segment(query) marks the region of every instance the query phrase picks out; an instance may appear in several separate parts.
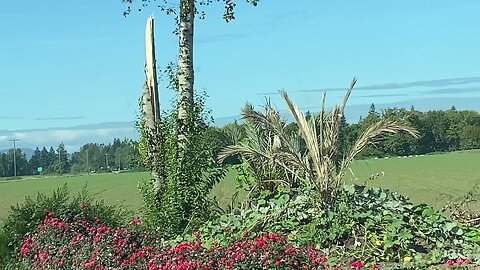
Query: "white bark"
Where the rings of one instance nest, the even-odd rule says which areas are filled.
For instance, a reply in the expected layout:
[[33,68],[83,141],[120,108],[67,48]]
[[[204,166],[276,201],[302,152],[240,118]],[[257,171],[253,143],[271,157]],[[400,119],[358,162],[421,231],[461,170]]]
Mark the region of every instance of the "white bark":
[[155,47],[154,32],[154,21],[153,17],[149,17],[147,21],[146,30],[146,63],[145,68],[146,80],[146,84],[150,92],[153,113],[154,119],[153,119],[155,124],[158,124],[160,120],[160,112],[159,99],[157,78],[156,67]]
[[180,3],[179,39],[179,53],[178,66],[179,70],[178,87],[179,100],[178,117],[180,125],[178,135],[179,151],[179,155],[182,156],[185,149],[185,134],[189,130],[190,120],[188,116],[191,115],[193,107],[193,94],[194,80],[193,57],[194,20],[195,12],[195,0],[181,0]]
[[147,154],[150,163],[151,171],[155,192],[158,192],[163,181],[163,176],[161,166],[161,151],[159,142],[162,140],[159,128],[160,120],[160,110],[156,66],[154,35],[154,19],[150,17],[148,18],[146,28],[146,62],[145,66],[146,82],[144,88],[142,99],[142,112],[144,127],[144,135],[147,137],[146,140],[148,144]]

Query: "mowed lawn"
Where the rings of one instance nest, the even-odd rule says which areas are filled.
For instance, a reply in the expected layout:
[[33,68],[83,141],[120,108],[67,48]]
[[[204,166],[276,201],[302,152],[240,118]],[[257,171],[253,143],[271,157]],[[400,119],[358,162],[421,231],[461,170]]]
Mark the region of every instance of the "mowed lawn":
[[[350,183],[362,184],[372,175],[377,173],[384,174],[375,180],[368,182],[367,186],[374,187],[384,187],[398,192],[409,197],[415,203],[426,203],[431,205],[440,210],[451,198],[464,195],[480,182],[480,151],[473,152],[458,152],[445,154],[431,155],[427,155],[420,157],[359,160],[358,159],[351,167],[354,176],[347,174],[346,181]],[[231,197],[235,191],[233,188],[236,184],[234,178],[236,174],[233,171],[228,174],[226,179],[219,183],[212,192],[219,200],[219,205],[225,205],[229,203]],[[480,201],[476,204],[472,205],[476,210],[480,211]]]
[[[360,184],[374,174],[383,172],[385,174],[374,180],[369,182],[367,186],[378,186],[388,188],[408,196],[414,203],[427,203],[439,209],[440,209],[453,197],[465,195],[469,191],[478,183],[480,183],[480,151],[471,151],[469,152],[455,152],[446,154],[428,155],[418,157],[360,160],[356,161],[352,167],[355,177],[351,175],[347,175],[348,179],[352,180],[358,178],[354,183]],[[480,204],[475,204],[476,209],[480,211]]]
[[[391,189],[408,196],[416,203],[427,203],[439,209],[444,206],[451,196],[458,196],[463,195],[474,187],[480,180],[480,151],[474,152],[453,153],[434,155],[427,155],[422,157],[358,160],[351,167],[356,176],[347,175],[349,181],[360,184],[373,174],[384,172],[384,175],[368,183],[369,186],[379,186]],[[53,190],[67,183],[68,187],[72,194],[80,190],[87,184],[87,189],[94,198],[103,200],[108,204],[118,204],[137,213],[141,203],[141,197],[138,192],[137,183],[150,175],[146,172],[139,173],[103,174],[76,176],[29,178],[13,181],[0,181],[0,223],[7,215],[11,205],[23,202],[25,196],[35,197],[37,193],[51,194]],[[225,179],[216,186],[211,194],[218,199],[220,205],[224,207],[230,203],[232,196],[235,192],[235,171],[230,171]],[[477,210],[480,210],[480,204],[476,204]]]
[[147,172],[135,172],[137,173],[103,174],[99,174],[75,176],[49,177],[29,177],[19,180],[0,181],[0,224],[7,215],[12,205],[23,202],[25,197],[28,196],[35,198],[38,192],[51,195],[54,190],[62,186],[66,183],[69,190],[72,195],[77,193],[86,185],[90,195],[97,199],[103,200],[108,204],[117,204],[130,210],[137,211],[141,204],[141,197],[138,191],[137,185],[140,180],[149,176]]

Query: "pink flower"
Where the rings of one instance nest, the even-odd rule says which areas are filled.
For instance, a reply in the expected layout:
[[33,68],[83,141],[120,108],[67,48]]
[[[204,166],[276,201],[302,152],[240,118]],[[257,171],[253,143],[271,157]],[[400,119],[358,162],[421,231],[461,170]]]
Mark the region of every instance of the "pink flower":
[[141,221],[139,217],[137,217],[133,219],[130,223],[130,224],[134,226],[138,226],[141,225]]
[[94,238],[94,242],[97,243],[99,243],[101,241],[101,237],[98,235],[97,234]]
[[277,267],[282,265],[284,263],[284,259],[279,259],[275,262],[275,266],[277,266]]
[[41,260],[47,260],[51,258],[51,255],[46,251],[41,251],[40,256],[39,256]]
[[356,261],[352,263],[351,266],[352,268],[357,269],[362,269],[364,267],[364,263],[361,261]]
[[287,255],[291,255],[295,256],[296,254],[297,249],[295,248],[297,247],[293,246],[284,251],[285,254]]
[[447,259],[447,264],[449,267],[453,267],[455,265],[455,261],[454,261],[450,259],[448,261]]
[[22,247],[20,251],[20,254],[25,255],[27,255],[29,253],[29,249],[25,247]]
[[89,207],[89,204],[87,203],[81,203],[80,206],[80,208],[85,209]]

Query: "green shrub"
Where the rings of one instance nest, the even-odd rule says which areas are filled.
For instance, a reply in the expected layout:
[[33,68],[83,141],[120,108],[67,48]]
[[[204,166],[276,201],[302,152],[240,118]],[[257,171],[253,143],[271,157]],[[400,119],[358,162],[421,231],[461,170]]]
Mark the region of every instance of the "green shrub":
[[207,223],[201,230],[205,244],[217,242],[224,244],[240,238],[243,232],[247,231],[254,235],[270,232],[288,235],[289,240],[301,246],[311,245],[326,250],[327,254],[337,254],[341,257],[359,259],[371,262],[379,262],[383,261],[396,262],[402,261],[406,257],[415,257],[415,260],[430,264],[440,263],[446,259],[477,256],[480,249],[480,230],[465,227],[450,220],[439,212],[426,205],[414,205],[401,195],[381,188],[366,189],[362,186],[346,186],[334,206],[326,209],[316,204],[318,193],[313,189],[302,188],[296,189],[280,189],[274,193],[264,191],[248,210],[238,209],[230,214],[223,215],[218,219]]
[[402,132],[418,138],[418,133],[415,129],[396,121],[382,119],[373,123],[361,133],[349,149],[345,145],[345,139],[341,135],[341,130],[345,128],[346,122],[344,116],[344,111],[349,97],[356,83],[355,78],[346,93],[342,105],[333,107],[332,111],[328,112],[325,106],[325,94],[319,113],[308,117],[296,106],[285,91],[279,91],[285,101],[297,127],[297,132],[293,132],[280,112],[268,100],[263,110],[256,110],[252,105],[248,104],[242,109],[242,116],[246,123],[246,138],[235,145],[227,146],[219,152],[219,160],[224,161],[227,157],[241,156],[241,161],[249,163],[249,171],[254,178],[253,184],[255,189],[266,190],[272,190],[279,185],[287,185],[291,187],[302,186],[308,188],[313,188],[321,195],[316,203],[321,204],[326,208],[330,207],[337,202],[337,197],[341,192],[345,181],[344,177],[355,158],[370,146],[376,146],[389,136]]
[[71,221],[80,218],[92,222],[99,219],[110,226],[115,227],[124,224],[126,217],[130,216],[128,213],[115,206],[107,206],[101,201],[94,201],[85,188],[75,196],[70,198],[68,189],[65,184],[64,186],[55,190],[50,197],[40,193],[39,192],[35,200],[27,196],[24,203],[11,207],[11,211],[0,230],[0,263],[6,263],[14,252],[18,252],[20,247],[21,241],[24,237],[32,232],[44,219],[47,212],[54,212],[58,218],[64,221]]
[[[228,269],[308,269],[331,269],[329,259],[313,247],[307,247],[297,246],[289,242],[286,236],[275,234],[263,234],[251,239],[246,233],[243,239],[230,243],[224,247],[217,245],[207,249],[198,238],[175,245],[169,245],[145,234],[139,234],[127,228],[112,228],[99,222],[91,223],[81,219],[70,222],[64,222],[55,217],[55,213],[49,213],[41,224],[28,236],[24,238],[20,252],[11,263],[12,269],[126,269],[209,269],[213,270]],[[363,269],[364,264],[360,261],[351,261],[352,269]],[[141,222],[137,220],[133,225],[137,225]]]
[[[186,232],[191,232],[197,229],[200,225],[216,215],[215,204],[208,196],[212,188],[225,176],[226,169],[215,162],[216,149],[215,140],[215,130],[209,127],[208,113],[204,107],[204,96],[197,96],[192,114],[188,116],[189,125],[185,138],[185,152],[183,156],[179,155],[179,144],[177,138],[180,126],[178,122],[177,112],[175,108],[169,113],[163,117],[159,127],[162,138],[150,139],[142,123],[138,126],[142,134],[141,151],[145,164],[151,168],[157,168],[164,173],[160,187],[156,190],[150,179],[141,182],[139,186],[140,192],[143,198],[142,213],[145,227],[167,239],[171,239]],[[153,147],[158,148],[162,154],[157,160],[150,160],[147,150]]]

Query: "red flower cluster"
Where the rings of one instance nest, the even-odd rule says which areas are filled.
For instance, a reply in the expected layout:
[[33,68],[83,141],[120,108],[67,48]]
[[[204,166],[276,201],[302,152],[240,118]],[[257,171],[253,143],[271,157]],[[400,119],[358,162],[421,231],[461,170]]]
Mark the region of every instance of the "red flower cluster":
[[222,269],[330,269],[327,258],[322,256],[319,252],[312,247],[307,247],[299,248],[290,244],[285,236],[274,234],[265,234],[252,240],[246,239],[232,243],[229,247],[224,247],[216,244],[208,249],[204,247],[200,240],[188,243],[182,243],[163,252],[154,254],[147,263],[148,270],[181,269],[203,269],[207,270]]
[[447,260],[446,264],[450,267],[459,266],[470,264],[473,262],[472,259],[468,258],[462,259],[464,258],[458,258],[455,260]]
[[117,269],[129,263],[128,260],[138,257],[146,257],[142,252],[138,252],[143,243],[152,240],[134,234],[128,228],[113,228],[103,225],[100,219],[96,218],[94,223],[92,224],[85,220],[77,220],[67,223],[55,217],[53,213],[48,212],[44,221],[36,228],[35,232],[27,237],[22,244],[20,251],[20,260],[18,263],[30,265],[31,269],[44,269],[59,268],[63,267],[92,269],[99,270],[113,268]]
[[[29,266],[31,269],[76,268],[101,270],[108,269],[141,269],[156,270],[173,269],[177,270],[198,269],[208,270],[229,269],[328,269],[342,270],[342,268],[331,268],[328,259],[313,247],[298,247],[291,244],[285,236],[274,234],[264,234],[250,240],[248,233],[244,233],[244,238],[225,247],[217,244],[207,248],[200,239],[197,233],[195,241],[181,243],[173,247],[161,245],[155,238],[137,234],[126,228],[113,228],[103,225],[99,219],[92,224],[84,220],[77,220],[67,223],[56,218],[53,213],[49,213],[43,223],[37,227],[36,231],[25,239],[21,248],[18,263]],[[364,269],[364,263],[359,260],[350,264],[350,269]],[[140,219],[136,218],[130,223],[135,226],[140,225]]]

